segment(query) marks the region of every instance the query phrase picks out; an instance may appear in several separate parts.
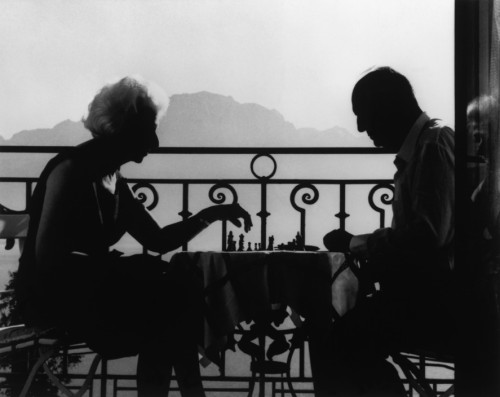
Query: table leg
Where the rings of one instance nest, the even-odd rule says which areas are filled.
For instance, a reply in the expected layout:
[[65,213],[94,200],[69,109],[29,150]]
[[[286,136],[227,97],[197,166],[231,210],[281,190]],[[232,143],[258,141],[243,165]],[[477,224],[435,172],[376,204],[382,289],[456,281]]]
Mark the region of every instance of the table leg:
[[315,396],[318,397],[328,396],[331,389],[331,381],[333,369],[331,358],[332,351],[331,330],[331,319],[327,317],[321,318],[317,317],[313,317],[308,320],[308,330],[309,348],[310,360]]

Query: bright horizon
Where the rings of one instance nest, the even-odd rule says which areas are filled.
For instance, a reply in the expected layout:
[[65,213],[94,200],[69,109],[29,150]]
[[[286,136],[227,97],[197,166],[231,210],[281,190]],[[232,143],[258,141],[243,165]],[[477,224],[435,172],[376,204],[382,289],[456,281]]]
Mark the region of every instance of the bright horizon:
[[138,74],[162,87],[167,95],[207,91],[232,97],[239,103],[255,103],[277,111],[298,128],[309,127],[323,130],[337,125],[356,133],[355,119],[351,111],[350,96],[352,87],[363,72],[373,66],[389,65],[407,76],[412,83],[422,109],[452,125],[454,118],[453,0],[345,0],[308,2],[295,0],[239,1],[220,0],[120,1],[74,1],[26,0],[17,2],[0,1],[0,47],[2,51],[0,70],[2,77],[0,135],[7,138],[23,130],[52,127],[65,119],[79,120],[96,91],[105,83],[127,75]]

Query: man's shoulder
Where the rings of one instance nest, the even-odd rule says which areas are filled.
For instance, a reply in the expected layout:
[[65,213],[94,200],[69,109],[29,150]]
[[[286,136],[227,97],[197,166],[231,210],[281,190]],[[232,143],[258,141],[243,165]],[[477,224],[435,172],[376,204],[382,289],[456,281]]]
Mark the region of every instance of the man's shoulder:
[[439,119],[430,119],[422,131],[421,135],[419,140],[421,145],[428,144],[433,144],[453,148],[455,135],[454,130]]

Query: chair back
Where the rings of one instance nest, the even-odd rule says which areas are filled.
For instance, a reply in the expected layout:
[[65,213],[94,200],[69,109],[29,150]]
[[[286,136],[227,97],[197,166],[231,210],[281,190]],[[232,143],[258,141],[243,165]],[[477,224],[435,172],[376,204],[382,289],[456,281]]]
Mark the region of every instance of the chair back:
[[6,213],[0,212],[0,239],[6,239],[6,244],[5,248],[8,250],[12,248],[16,239],[19,243],[20,251],[22,251],[25,239],[27,235],[29,220],[29,215],[26,213],[18,213],[14,212],[10,213]]

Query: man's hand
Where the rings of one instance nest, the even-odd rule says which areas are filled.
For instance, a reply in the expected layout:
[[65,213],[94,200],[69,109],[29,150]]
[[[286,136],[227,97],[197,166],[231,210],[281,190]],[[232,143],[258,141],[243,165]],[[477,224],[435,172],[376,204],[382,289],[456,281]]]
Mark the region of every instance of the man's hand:
[[239,218],[243,219],[245,233],[249,231],[253,225],[250,214],[239,205],[240,204],[234,203],[236,204],[220,205],[213,206],[205,209],[200,212],[200,216],[204,219],[211,223],[218,220],[222,221],[226,220],[232,222],[236,227],[241,227],[242,224]]
[[349,252],[349,246],[353,235],[349,233],[344,230],[339,229],[335,229],[324,236],[323,241],[324,245],[329,251],[336,252]]

